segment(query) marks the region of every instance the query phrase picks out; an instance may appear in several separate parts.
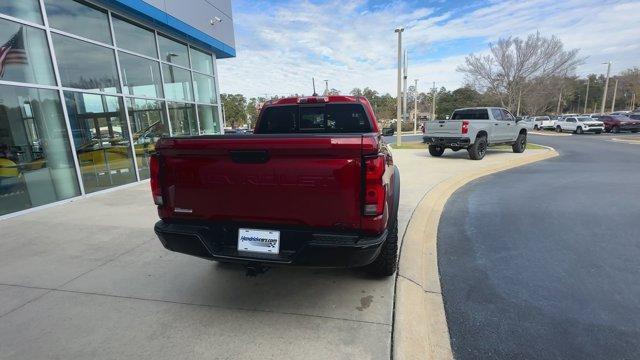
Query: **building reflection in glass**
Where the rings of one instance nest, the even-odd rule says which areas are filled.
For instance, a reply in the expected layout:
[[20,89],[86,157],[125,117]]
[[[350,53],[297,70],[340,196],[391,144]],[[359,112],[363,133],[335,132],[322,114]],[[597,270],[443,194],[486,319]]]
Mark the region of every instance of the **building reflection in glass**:
[[133,138],[134,146],[139,173],[141,179],[145,179],[149,178],[149,165],[150,157],[155,151],[155,144],[160,137],[165,136],[169,136],[169,130],[165,112],[164,103],[160,101],[130,98],[132,99],[127,99],[127,105]]
[[123,111],[122,101],[119,97],[73,92],[65,92],[65,99],[85,191],[89,193],[136,181],[129,135]]
[[0,85],[0,216],[9,213],[73,197],[80,194],[71,153],[70,143],[64,121],[60,100],[57,91],[26,88],[4,85]]

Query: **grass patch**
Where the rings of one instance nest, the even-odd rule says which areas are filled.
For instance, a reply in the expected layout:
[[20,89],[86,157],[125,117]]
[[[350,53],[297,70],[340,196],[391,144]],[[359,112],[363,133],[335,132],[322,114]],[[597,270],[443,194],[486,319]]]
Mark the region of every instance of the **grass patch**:
[[[389,145],[394,149],[427,149],[427,145],[421,142],[404,142],[399,146],[395,143]],[[527,143],[527,149],[532,150],[541,150],[546,148],[536,144]],[[490,149],[503,150],[511,150],[511,145],[499,145],[490,147]]]

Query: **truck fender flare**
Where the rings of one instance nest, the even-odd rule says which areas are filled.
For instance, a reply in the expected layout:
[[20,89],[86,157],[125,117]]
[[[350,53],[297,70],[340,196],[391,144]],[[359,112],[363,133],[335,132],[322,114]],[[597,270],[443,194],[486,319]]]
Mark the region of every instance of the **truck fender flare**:
[[394,165],[394,197],[391,212],[389,218],[389,220],[393,221],[397,221],[397,219],[400,197],[400,173],[398,167]]

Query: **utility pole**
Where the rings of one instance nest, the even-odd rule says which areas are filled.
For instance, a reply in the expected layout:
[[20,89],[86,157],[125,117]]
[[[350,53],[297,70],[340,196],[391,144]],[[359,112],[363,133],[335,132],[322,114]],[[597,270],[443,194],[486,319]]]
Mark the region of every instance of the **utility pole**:
[[325,84],[325,90],[324,94],[325,96],[329,95],[329,93],[328,80],[324,80]]
[[556,115],[560,115],[560,110],[562,98],[562,95],[563,87],[561,86],[559,95],[558,100],[556,112]]
[[417,119],[418,115],[417,108],[418,98],[417,100],[418,94],[417,86],[418,82],[418,79],[415,79],[414,82],[414,134],[417,134]]
[[588,97],[589,93],[590,79],[591,78],[587,77],[587,85],[585,98],[584,109],[583,114],[586,114],[587,110]]
[[603,93],[603,97],[601,107],[601,114],[604,114],[605,110],[606,101],[608,89],[609,80],[611,65],[611,61],[610,61],[606,63],[601,63],[603,64],[607,64],[607,72],[604,90]]
[[615,82],[614,89],[614,90],[611,107],[611,112],[615,112],[614,111],[617,93],[618,81],[617,77]]
[[522,91],[520,89],[518,97],[517,109],[516,116],[518,116],[519,118],[520,114],[521,102]]
[[406,49],[404,53],[403,74],[403,109],[402,120],[407,121],[408,121],[408,109],[407,105],[408,97],[408,53]]
[[398,43],[397,56],[398,60],[397,75],[397,106],[396,141],[397,146],[401,146],[401,126],[402,104],[402,78],[401,80],[402,72],[402,33],[404,30],[404,28],[400,27],[395,29],[395,31],[398,35]]
[[436,108],[436,91],[435,82],[433,82],[433,87],[432,106],[432,121],[435,120]]

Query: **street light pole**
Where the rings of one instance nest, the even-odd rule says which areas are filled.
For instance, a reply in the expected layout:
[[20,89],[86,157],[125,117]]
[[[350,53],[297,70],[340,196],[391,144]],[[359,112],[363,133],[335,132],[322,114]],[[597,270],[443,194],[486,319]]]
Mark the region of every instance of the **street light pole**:
[[436,115],[436,91],[435,82],[433,82],[433,87],[432,106],[432,121],[435,120]]
[[588,97],[589,93],[590,79],[591,78],[587,77],[587,85],[585,98],[584,109],[583,114],[586,114],[587,110]]
[[408,110],[407,106],[408,96],[408,87],[407,83],[408,79],[408,54],[406,50],[405,50],[404,54],[403,73],[403,106],[402,113],[403,111],[402,118],[404,120],[408,120]]
[[400,27],[395,29],[395,31],[398,35],[398,40],[397,57],[398,61],[397,74],[397,108],[396,139],[396,143],[399,147],[401,144],[401,127],[402,105],[402,47],[402,33],[404,30],[404,28]]
[[418,99],[417,101],[418,92],[417,87],[418,79],[415,79],[414,82],[414,134],[417,134],[417,118],[418,114],[417,109],[417,105]]
[[607,94],[608,90],[609,79],[611,66],[611,61],[602,64],[608,64],[605,85],[603,93],[603,97],[601,107],[601,114],[604,114],[605,110]]
[[614,90],[611,107],[611,112],[614,112],[616,98],[617,94],[618,81],[617,77],[615,82],[614,89]]

